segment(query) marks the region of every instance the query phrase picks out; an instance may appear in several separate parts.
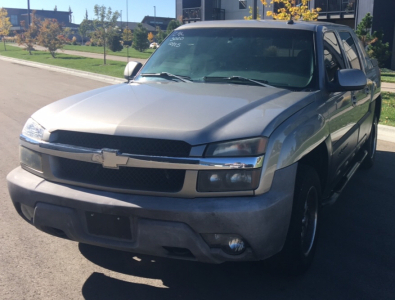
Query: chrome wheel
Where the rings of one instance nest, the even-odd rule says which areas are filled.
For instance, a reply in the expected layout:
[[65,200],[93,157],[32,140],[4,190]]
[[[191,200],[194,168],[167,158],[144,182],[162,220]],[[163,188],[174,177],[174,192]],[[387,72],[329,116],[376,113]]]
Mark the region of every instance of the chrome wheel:
[[302,244],[302,249],[303,253],[307,258],[313,246],[315,238],[317,226],[318,206],[318,194],[316,189],[313,185],[308,191],[304,206],[304,212],[302,222],[301,240]]

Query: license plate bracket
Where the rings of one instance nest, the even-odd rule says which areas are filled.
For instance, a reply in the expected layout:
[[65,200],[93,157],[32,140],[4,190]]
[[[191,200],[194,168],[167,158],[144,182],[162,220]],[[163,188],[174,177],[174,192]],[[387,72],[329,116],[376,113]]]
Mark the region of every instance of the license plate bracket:
[[109,237],[114,238],[132,240],[130,221],[129,217],[91,212],[85,212],[87,223],[88,233],[95,235]]

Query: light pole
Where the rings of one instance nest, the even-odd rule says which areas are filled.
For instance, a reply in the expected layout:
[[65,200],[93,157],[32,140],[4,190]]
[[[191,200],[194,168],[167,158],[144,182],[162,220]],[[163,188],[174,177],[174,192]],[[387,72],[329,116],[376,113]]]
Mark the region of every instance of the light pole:
[[[127,9],[126,13],[127,21],[127,25],[126,29],[127,27],[127,31],[129,34],[128,21],[128,0],[126,0],[126,11]],[[129,46],[127,46],[127,64],[129,61]]]
[[256,20],[257,18],[257,0],[254,0],[253,5],[253,19]]
[[27,0],[28,9],[27,14],[28,12],[28,25],[27,27],[29,30],[30,26],[30,0]]
[[154,6],[154,17],[155,31],[157,30],[156,25],[157,27],[156,20],[156,6]]

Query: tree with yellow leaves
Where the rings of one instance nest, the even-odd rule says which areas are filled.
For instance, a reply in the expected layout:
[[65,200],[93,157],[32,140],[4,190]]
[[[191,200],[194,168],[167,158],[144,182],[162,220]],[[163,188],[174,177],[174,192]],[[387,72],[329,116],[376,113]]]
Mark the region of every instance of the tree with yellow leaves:
[[152,42],[154,38],[154,36],[152,32],[149,32],[147,38],[150,42]]
[[8,36],[10,28],[12,27],[12,25],[9,20],[8,14],[6,9],[2,8],[0,10],[0,36],[3,36],[4,46],[4,48],[6,51],[5,36]]
[[[297,5],[295,0],[273,0],[269,3],[273,4],[274,3],[282,4],[283,7],[278,9],[277,12],[267,11],[267,16],[272,16],[276,20],[293,20],[314,21],[318,19],[320,8],[312,9],[310,11],[308,4],[309,0],[301,0],[301,3]],[[266,6],[268,5],[266,0],[261,0],[262,4]]]
[[[252,20],[253,18],[253,9],[250,5],[249,7],[249,11],[250,15],[248,16],[244,16],[244,19],[247,20]],[[257,9],[257,20],[261,20],[262,18],[262,17],[259,13],[258,6]]]

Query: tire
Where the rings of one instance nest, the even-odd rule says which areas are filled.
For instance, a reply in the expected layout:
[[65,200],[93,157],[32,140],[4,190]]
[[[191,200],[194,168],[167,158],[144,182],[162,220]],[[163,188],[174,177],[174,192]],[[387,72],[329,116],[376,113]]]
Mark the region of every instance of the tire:
[[365,150],[368,152],[367,156],[361,165],[361,168],[365,169],[369,169],[374,165],[374,161],[376,152],[377,141],[378,123],[378,117],[374,116],[370,135],[368,139],[363,148]]
[[318,232],[320,206],[321,198],[321,188],[319,178],[314,168],[306,165],[299,165],[297,174],[291,218],[286,240],[283,249],[277,254],[267,261],[270,269],[278,274],[295,275],[299,275],[307,271],[312,263],[315,252]]

